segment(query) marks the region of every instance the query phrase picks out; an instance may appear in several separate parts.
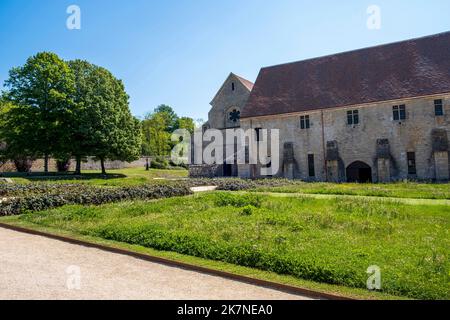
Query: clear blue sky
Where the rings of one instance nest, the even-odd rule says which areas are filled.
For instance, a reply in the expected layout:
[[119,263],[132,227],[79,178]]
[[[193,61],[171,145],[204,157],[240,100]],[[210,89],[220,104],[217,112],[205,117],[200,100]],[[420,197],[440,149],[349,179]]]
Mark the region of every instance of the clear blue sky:
[[[130,106],[135,116],[141,116],[163,103],[171,105],[179,115],[206,119],[210,101],[228,74],[232,71],[254,82],[261,67],[293,61],[442,32],[450,30],[450,0],[376,0],[316,1],[288,0],[269,1],[261,0],[122,0],[0,0],[0,84],[4,82],[11,67],[23,64],[27,57],[41,51],[53,51],[65,59],[81,58],[107,68],[123,81],[130,96]],[[76,3],[81,9],[81,30],[70,30],[66,29],[67,7]],[[377,4],[381,10],[381,30],[370,30],[366,27],[368,5]]]

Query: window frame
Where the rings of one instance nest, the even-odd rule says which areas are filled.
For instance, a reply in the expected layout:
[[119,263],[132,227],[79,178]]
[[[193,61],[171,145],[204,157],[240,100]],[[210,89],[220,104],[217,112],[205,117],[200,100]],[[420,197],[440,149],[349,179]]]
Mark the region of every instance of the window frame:
[[302,115],[304,116],[300,116],[300,129],[305,130],[310,129],[310,116],[308,115]]
[[359,125],[360,121],[359,120],[359,109],[355,109],[351,110],[348,110],[347,113],[347,125],[351,126],[358,125]]
[[441,99],[438,99],[434,100],[434,110],[435,116],[444,116],[444,110],[443,105],[444,107],[443,100]]
[[395,105],[392,107],[393,113],[393,121],[402,121],[406,120],[406,105],[404,104],[400,104],[402,105]]

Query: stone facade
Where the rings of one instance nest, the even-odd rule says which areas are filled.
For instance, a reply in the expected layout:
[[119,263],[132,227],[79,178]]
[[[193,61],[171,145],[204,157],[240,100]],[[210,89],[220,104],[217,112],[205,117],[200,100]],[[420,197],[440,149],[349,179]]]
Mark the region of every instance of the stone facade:
[[[450,126],[450,94],[439,95],[344,107],[332,109],[242,119],[238,125],[245,130],[259,128],[280,130],[280,165],[277,176],[308,181],[325,181],[340,182],[347,181],[351,164],[355,164],[355,170],[365,170],[360,164],[365,164],[370,171],[370,182],[387,182],[408,179],[415,180],[448,181],[450,167],[448,137]],[[227,112],[232,105],[242,109],[249,94],[244,90],[234,95],[224,91],[220,92],[209,114],[209,128],[223,129],[239,126],[227,124]],[[248,178],[260,178],[259,172],[262,166],[249,164],[239,165],[233,163],[230,175]],[[205,173],[200,173],[197,167],[193,176],[224,176],[224,165],[204,167]],[[405,104],[406,110],[406,119],[399,121],[393,119],[393,106]],[[359,124],[349,126],[347,117],[348,111],[358,110]],[[443,116],[435,115],[434,102],[437,98],[443,101]],[[309,116],[309,129],[300,129],[300,116]],[[414,156],[415,166],[408,166],[408,153]],[[314,162],[314,175],[310,175],[311,158]]]
[[[244,107],[249,97],[252,87],[250,82],[232,73],[231,73],[226,80],[210,104],[212,107],[208,116],[208,121],[203,127],[203,131],[210,129],[216,129],[221,131],[224,137],[226,129],[240,128],[240,114]],[[191,165],[190,170],[190,177],[209,177],[232,176],[238,176],[239,171],[236,159],[225,159],[225,164]],[[201,154],[206,143],[199,148],[197,144],[197,151],[194,146],[192,156],[194,159],[194,154]],[[226,155],[226,148],[234,148],[234,144],[228,144],[224,140],[223,151]]]
[[[275,176],[307,181],[358,182],[387,182],[407,179],[414,180],[449,181],[450,79],[450,31],[441,34],[327,56],[262,68],[254,86],[248,81],[231,73],[213,100],[206,129],[211,128],[222,130],[239,127],[251,133],[250,154],[255,156],[258,145],[254,137],[264,135],[266,131],[279,130],[278,150],[268,147],[268,157],[270,161],[265,164],[237,164],[235,159],[227,159],[225,165],[217,168],[215,175],[235,175],[247,178],[268,177],[261,172],[269,166],[276,171]],[[236,120],[239,110],[242,116],[240,120]],[[235,146],[224,144],[224,149]],[[279,162],[275,157],[278,152]]]
[[[286,162],[291,163],[293,159],[280,159],[280,166],[278,176],[301,179],[307,181],[346,181],[347,169],[352,163],[361,162],[368,165],[371,170],[371,180],[377,182],[386,182],[404,179],[431,180],[449,180],[448,134],[450,127],[450,94],[385,102],[371,104],[338,108],[320,111],[312,111],[303,113],[252,118],[240,120],[243,129],[263,128],[280,130],[280,157],[286,156],[284,150],[286,142],[293,144],[294,159],[297,165],[293,166],[294,170],[286,168]],[[399,121],[393,120],[393,106],[402,104],[406,105],[406,119]],[[358,110],[359,124],[349,125],[347,119],[347,111]],[[434,103],[436,99],[443,99],[444,115],[440,116],[435,115]],[[310,120],[310,129],[300,129],[300,119],[302,115],[308,115]],[[308,155],[314,155],[315,176],[309,176]],[[408,153],[415,155],[415,173],[411,173],[412,167],[408,172]],[[247,170],[243,175],[250,177]]]

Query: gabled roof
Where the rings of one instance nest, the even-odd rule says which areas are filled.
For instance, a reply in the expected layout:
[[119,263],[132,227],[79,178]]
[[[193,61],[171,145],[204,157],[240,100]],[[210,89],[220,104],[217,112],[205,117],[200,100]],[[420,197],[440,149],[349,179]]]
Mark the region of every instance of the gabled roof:
[[246,88],[250,91],[252,90],[254,84],[250,81],[243,78],[233,73],[230,73],[212,100],[210,104],[214,104],[213,103],[216,98],[222,91],[230,79],[230,78],[235,79],[238,81]]
[[254,83],[252,83],[252,82],[237,75],[233,74],[234,75],[235,75],[238,80],[250,91],[253,89]]
[[242,118],[298,112],[339,107],[444,93],[450,92],[450,31],[441,34],[338,54],[297,62],[280,65],[261,69],[248,101],[241,115]]

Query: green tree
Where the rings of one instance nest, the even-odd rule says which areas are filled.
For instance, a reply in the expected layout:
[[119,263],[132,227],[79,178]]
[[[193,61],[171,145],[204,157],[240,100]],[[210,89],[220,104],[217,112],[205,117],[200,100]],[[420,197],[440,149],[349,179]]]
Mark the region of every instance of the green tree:
[[180,129],[185,129],[189,131],[192,135],[194,133],[195,125],[194,121],[192,118],[186,117],[179,117],[177,123],[177,128]]
[[80,163],[83,156],[91,155],[95,156],[101,161],[102,173],[106,174],[104,162],[106,159],[126,161],[132,161],[138,159],[141,151],[142,136],[139,121],[130,113],[128,98],[122,81],[115,78],[109,71],[104,68],[96,66],[85,61],[76,60],[68,62],[75,76],[76,88],[73,99],[75,103],[75,109],[70,128],[73,152],[77,160],[77,166],[76,173],[80,173]]
[[162,104],[155,108],[153,113],[156,114],[160,114],[162,118],[163,117],[165,118],[166,128],[165,130],[170,133],[179,128],[177,127],[178,121],[178,117],[174,110],[169,106],[167,105]]
[[154,113],[148,115],[142,123],[143,139],[143,150],[146,155],[159,156],[165,156],[169,154],[170,148],[170,139],[171,133],[167,131],[167,124],[168,118],[162,113]]
[[45,156],[44,172],[48,173],[48,162],[50,155],[64,152],[68,142],[67,120],[71,118],[73,104],[70,98],[74,90],[74,76],[68,65],[54,53],[42,52],[28,59],[24,66],[11,69],[9,76],[5,83],[7,90],[4,97],[15,106],[10,108],[5,116],[6,126],[2,129],[7,147],[10,155],[22,153],[27,153],[28,156]]

